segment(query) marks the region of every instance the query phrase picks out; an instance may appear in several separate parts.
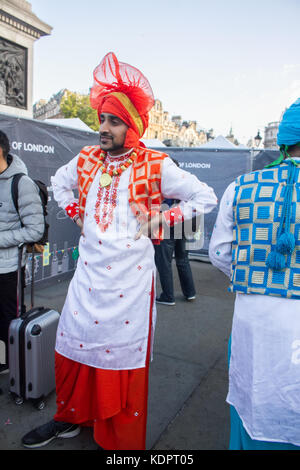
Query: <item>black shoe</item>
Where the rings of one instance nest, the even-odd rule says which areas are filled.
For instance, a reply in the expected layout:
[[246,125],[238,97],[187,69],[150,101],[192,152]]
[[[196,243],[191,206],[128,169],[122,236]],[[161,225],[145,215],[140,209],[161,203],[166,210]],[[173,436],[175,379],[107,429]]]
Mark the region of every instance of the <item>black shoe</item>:
[[51,419],[51,421],[31,431],[22,438],[22,443],[24,447],[29,448],[36,448],[41,447],[46,445],[56,438],[71,438],[76,436],[80,433],[80,429],[79,425],[55,421]]
[[165,300],[160,296],[159,298],[156,298],[156,303],[165,305],[174,306],[175,306],[175,301],[171,301]]

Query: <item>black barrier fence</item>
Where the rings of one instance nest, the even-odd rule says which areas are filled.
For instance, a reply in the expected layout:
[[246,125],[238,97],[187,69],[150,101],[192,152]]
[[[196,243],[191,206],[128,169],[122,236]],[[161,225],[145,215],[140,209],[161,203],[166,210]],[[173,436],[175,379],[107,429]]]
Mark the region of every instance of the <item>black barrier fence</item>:
[[[44,255],[35,255],[35,281],[39,282],[61,277],[67,273],[72,273],[76,266],[78,241],[80,234],[79,228],[75,225],[53,199],[50,177],[54,175],[58,168],[69,161],[86,145],[94,145],[99,143],[98,133],[83,131],[40,121],[0,114],[0,129],[7,134],[11,145],[11,153],[18,155],[25,163],[32,178],[41,180],[47,185],[49,193],[48,211],[49,233],[49,242],[45,248]],[[213,188],[219,200],[227,187],[237,176],[263,167],[278,157],[279,152],[272,150],[266,150],[260,151],[236,147],[231,149],[193,148],[177,148],[166,147],[154,149],[169,153],[170,157],[177,160],[181,168],[193,174]],[[206,214],[204,220],[204,236],[202,249],[193,250],[190,244],[192,257],[207,257],[208,245],[217,214],[218,207],[209,214]],[[26,282],[30,282],[31,270],[31,255],[29,255],[26,270]]]

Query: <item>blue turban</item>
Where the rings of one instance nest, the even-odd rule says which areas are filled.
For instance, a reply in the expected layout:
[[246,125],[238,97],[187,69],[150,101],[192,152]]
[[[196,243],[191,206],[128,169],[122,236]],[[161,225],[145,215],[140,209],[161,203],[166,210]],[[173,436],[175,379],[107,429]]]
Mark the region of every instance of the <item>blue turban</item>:
[[287,152],[287,147],[300,143],[300,97],[296,102],[289,107],[285,112],[279,127],[277,138],[277,143],[281,150],[279,159],[271,163],[268,167],[279,165],[284,161],[285,156],[289,156],[288,163],[288,172],[286,186],[278,231],[276,243],[271,252],[269,253],[266,264],[268,268],[280,271],[286,267],[286,262],[285,255],[291,255],[295,248],[295,236],[290,232],[292,197],[294,186],[298,179],[298,174],[297,163],[291,158]]
[[289,146],[294,145],[300,142],[300,98],[298,98],[296,102],[289,107],[285,112],[283,116],[282,120],[279,126],[277,137],[277,142],[278,146],[285,145]]

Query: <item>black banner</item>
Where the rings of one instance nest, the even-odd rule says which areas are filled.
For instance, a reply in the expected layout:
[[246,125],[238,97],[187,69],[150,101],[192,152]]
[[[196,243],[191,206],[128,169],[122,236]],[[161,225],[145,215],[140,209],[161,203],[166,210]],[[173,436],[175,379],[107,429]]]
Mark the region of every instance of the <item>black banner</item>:
[[[88,132],[47,123],[40,121],[0,114],[0,129],[6,133],[10,141],[11,153],[18,155],[25,162],[30,177],[41,180],[47,185],[49,193],[48,212],[48,221],[50,226],[49,237],[49,243],[46,247],[44,254],[35,256],[35,278],[37,282],[59,276],[65,273],[74,271],[76,264],[76,254],[80,232],[78,227],[74,224],[54,200],[50,179],[54,175],[58,168],[70,161],[85,145],[94,145],[99,143],[98,133]],[[267,151],[255,152],[249,149],[212,149],[190,148],[165,148],[155,149],[162,151],[178,161],[180,167],[194,174],[201,180],[213,188],[219,200],[227,186],[239,175],[263,167],[278,156],[278,151]],[[204,243],[202,249],[194,251],[193,255],[202,254],[207,255],[208,245],[215,221],[218,207],[204,217]],[[26,272],[26,282],[30,281],[31,271],[31,257],[29,255]]]

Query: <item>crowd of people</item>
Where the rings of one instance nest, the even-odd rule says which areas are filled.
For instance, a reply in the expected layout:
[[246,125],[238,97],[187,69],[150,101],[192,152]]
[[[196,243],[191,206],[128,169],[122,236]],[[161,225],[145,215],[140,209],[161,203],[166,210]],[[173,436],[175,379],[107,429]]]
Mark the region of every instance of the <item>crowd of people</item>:
[[[29,449],[44,446],[54,439],[75,437],[83,426],[91,426],[99,450],[146,450],[149,365],[152,357],[156,318],[156,304],[175,305],[172,271],[172,259],[174,254],[183,295],[188,302],[196,299],[196,288],[185,246],[184,223],[212,211],[218,204],[214,189],[182,169],[165,153],[145,148],[140,140],[147,128],[154,97],[149,81],[138,69],[119,61],[113,53],[108,53],[94,71],[94,82],[90,94],[91,106],[97,110],[100,124],[99,145],[86,146],[52,176],[51,181],[56,202],[80,228],[79,257],[74,275],[70,283],[57,330],[55,351],[56,411],[51,421],[28,432],[22,439],[22,444]],[[230,449],[299,449],[300,410],[298,377],[300,333],[298,314],[300,291],[299,191],[300,183],[300,98],[283,115],[278,134],[280,158],[265,168],[238,177],[227,188],[222,197],[209,248],[210,261],[230,278],[230,288],[236,295],[228,357],[229,371],[229,387],[227,399],[231,412]],[[44,232],[43,210],[36,185],[27,174],[24,163],[10,152],[8,137],[0,131],[0,338],[7,344],[8,327],[17,310],[17,255],[19,245],[38,241]],[[14,208],[10,188],[13,174],[26,173],[20,181],[18,214]],[[156,298],[155,289],[156,269],[163,291]],[[174,236],[174,230],[181,226],[182,237]],[[24,280],[25,252],[21,261]],[[2,367],[9,368],[9,356],[7,362]]]

